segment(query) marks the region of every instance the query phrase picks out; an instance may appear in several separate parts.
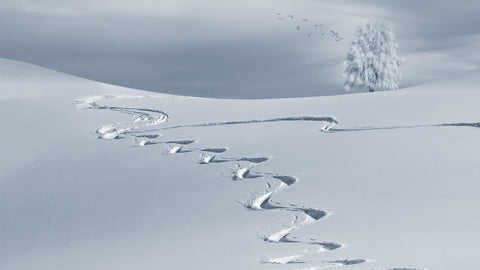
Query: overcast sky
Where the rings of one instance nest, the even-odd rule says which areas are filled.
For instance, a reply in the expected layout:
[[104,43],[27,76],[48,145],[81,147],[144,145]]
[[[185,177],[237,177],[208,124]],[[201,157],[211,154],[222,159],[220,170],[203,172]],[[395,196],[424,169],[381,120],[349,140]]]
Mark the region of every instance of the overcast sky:
[[[394,24],[400,55],[405,58],[401,88],[433,80],[477,67],[480,62],[480,0],[439,1],[401,0],[396,1],[380,0],[262,0],[130,0],[0,0],[0,57],[28,62],[99,81],[160,92],[212,97],[237,98],[260,98],[343,94],[342,62],[347,52],[356,26],[370,18],[387,18]],[[327,31],[333,30],[346,39],[338,41],[314,27],[315,23],[323,24]],[[296,30],[296,25],[301,25],[301,31]],[[291,13],[295,19],[286,18]],[[308,18],[308,24],[301,21]]]

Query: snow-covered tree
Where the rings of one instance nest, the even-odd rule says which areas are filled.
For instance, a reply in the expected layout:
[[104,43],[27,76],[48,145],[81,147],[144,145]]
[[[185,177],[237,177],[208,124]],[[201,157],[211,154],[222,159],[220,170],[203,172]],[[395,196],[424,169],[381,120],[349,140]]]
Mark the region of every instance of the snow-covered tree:
[[362,89],[368,89],[371,93],[376,89],[398,89],[399,80],[401,75],[400,66],[402,59],[397,56],[397,46],[391,25],[388,21],[374,19],[360,26],[357,31],[352,42],[352,46],[344,63],[345,70],[343,75],[346,79],[345,84],[345,91],[355,87]]

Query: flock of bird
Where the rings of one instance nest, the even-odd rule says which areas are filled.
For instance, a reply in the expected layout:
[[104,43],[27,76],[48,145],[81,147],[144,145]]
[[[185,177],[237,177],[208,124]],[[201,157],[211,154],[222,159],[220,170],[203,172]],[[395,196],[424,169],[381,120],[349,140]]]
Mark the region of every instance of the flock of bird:
[[[329,36],[338,42],[342,41],[345,39],[339,33],[333,30],[328,30],[323,24],[315,23],[317,24],[310,23],[309,19],[301,19],[299,24],[295,26],[297,31],[300,31],[307,30],[308,27],[312,27],[313,25],[313,28],[309,29],[312,31],[306,31],[306,35],[307,37],[311,37],[315,32],[320,32],[321,36]],[[277,12],[276,15],[277,15],[277,19],[281,21],[288,21],[295,22],[299,20],[295,20],[294,16],[290,14],[286,16],[282,16],[282,14]]]

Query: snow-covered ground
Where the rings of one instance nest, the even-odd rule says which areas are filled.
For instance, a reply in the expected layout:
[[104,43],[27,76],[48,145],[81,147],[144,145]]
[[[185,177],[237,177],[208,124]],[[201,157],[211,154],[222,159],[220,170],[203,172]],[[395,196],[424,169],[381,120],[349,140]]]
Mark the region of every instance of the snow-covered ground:
[[311,98],[255,100],[221,100],[183,97],[134,90],[86,80],[23,63],[0,59],[0,109],[2,150],[0,156],[0,269],[282,269],[320,269],[332,267],[363,270],[384,269],[477,270],[480,263],[478,252],[480,220],[480,143],[479,70],[473,70],[457,78],[395,91]]

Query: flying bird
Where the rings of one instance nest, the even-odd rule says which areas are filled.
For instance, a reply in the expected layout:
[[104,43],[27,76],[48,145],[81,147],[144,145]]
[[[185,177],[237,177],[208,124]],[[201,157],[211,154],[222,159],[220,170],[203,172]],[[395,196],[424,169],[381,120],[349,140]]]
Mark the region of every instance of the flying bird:
[[[313,24],[313,23],[309,26],[312,26],[316,28],[323,28],[320,35],[324,36],[328,35],[329,36],[333,39],[338,42],[344,40],[344,38],[343,37],[339,35],[339,33],[333,30],[328,30],[324,27],[323,29],[324,25],[319,23]],[[285,17],[285,15],[280,17],[281,13],[280,12],[276,12],[274,13],[278,16],[277,19],[282,21],[289,18],[289,19],[293,21],[295,17],[291,14],[290,14]],[[295,26],[296,30],[299,31],[303,31],[302,27],[305,26],[307,27],[308,25],[302,23],[300,24]],[[307,32],[309,33],[305,33],[307,37],[311,37],[313,33],[314,32]],[[304,18],[299,21],[303,22],[309,22],[309,20]],[[306,27],[305,30],[307,29]]]

